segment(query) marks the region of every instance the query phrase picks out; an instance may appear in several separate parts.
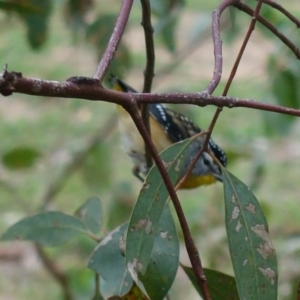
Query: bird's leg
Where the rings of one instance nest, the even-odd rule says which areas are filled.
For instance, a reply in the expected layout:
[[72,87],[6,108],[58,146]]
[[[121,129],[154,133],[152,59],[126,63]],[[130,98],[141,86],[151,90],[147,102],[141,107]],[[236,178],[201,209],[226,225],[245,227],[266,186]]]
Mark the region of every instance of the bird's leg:
[[137,166],[135,166],[132,170],[133,175],[137,178],[142,182],[144,182],[144,179],[141,175],[140,168]]

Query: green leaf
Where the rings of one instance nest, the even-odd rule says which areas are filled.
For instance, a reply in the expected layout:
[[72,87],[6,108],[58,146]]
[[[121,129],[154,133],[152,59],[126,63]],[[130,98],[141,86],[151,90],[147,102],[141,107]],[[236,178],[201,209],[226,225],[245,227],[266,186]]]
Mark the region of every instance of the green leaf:
[[175,37],[177,24],[178,22],[178,16],[174,15],[170,15],[168,18],[163,20],[161,25],[160,23],[158,26],[162,26],[161,31],[161,33],[162,39],[167,49],[172,53],[174,53],[176,49],[176,39]]
[[[96,46],[100,46],[102,51],[103,50],[105,49],[113,30],[113,29],[116,19],[117,16],[112,14],[102,14],[95,19],[95,21],[90,24],[87,29],[86,33],[86,37],[87,41],[88,41]],[[100,43],[102,42],[103,44]]]
[[239,293],[240,299],[252,299],[258,300],[260,299],[277,300],[277,285],[278,275],[276,254],[269,235],[267,222],[256,198],[246,185],[230,173],[223,169],[223,177],[225,201],[226,227],[230,253],[232,261]]
[[[295,67],[294,61],[289,57],[279,59],[277,54],[270,57],[268,63],[268,73],[269,73],[272,95],[265,97],[265,101],[282,106],[299,109],[300,107],[300,88],[299,84],[300,76],[299,68]],[[265,125],[269,135],[275,132],[283,135],[287,135],[296,118],[292,116],[267,112],[263,112]]]
[[[299,101],[298,97],[299,85],[299,78],[294,74],[293,70],[290,70],[287,68],[279,70],[277,69],[272,82],[272,89],[274,94],[278,100],[278,103],[281,105],[293,108],[299,108]],[[274,69],[273,72],[275,71]]]
[[[264,128],[267,136],[270,137],[275,135],[279,135],[286,136],[289,132],[293,123],[293,117],[291,116],[279,114],[275,114],[271,112],[262,111],[262,117],[264,124]],[[266,96],[266,102],[269,103],[276,103],[276,101],[268,101],[268,96]]]
[[88,264],[88,267],[99,274],[101,277],[100,285],[101,283],[101,292],[106,299],[112,296],[122,296],[129,292],[133,283],[133,281],[126,267],[124,254],[123,256],[124,235],[128,225],[125,224],[117,228],[102,240],[95,249],[92,255]]
[[170,52],[174,53],[176,49],[176,31],[177,25],[184,7],[184,1],[180,0],[167,1],[153,0],[151,2],[152,13],[158,17],[158,22],[154,26],[154,31],[155,35],[160,35],[162,38],[162,40],[166,47]]
[[2,236],[0,240],[2,241],[19,240],[27,240],[34,241],[43,245],[48,246],[56,246],[60,244],[64,243],[75,236],[86,231],[86,228],[82,221],[75,217],[59,212],[50,211],[38,214],[24,219],[15,224],[6,231]]
[[27,36],[30,46],[34,49],[39,49],[45,42],[47,38],[48,34],[49,17],[52,11],[53,1],[51,0],[42,0],[44,1],[36,0],[27,0],[28,5],[36,8],[36,12],[32,13],[20,14],[20,16],[23,20],[27,28]]
[[9,11],[7,12],[13,11],[21,14],[24,13],[34,13],[38,11],[38,8],[34,6],[29,3],[17,3],[4,1],[0,1],[0,10]]
[[165,15],[162,15],[157,23],[154,27],[154,31],[156,35],[160,35],[162,38],[162,40],[166,47],[170,52],[174,53],[176,49],[176,30],[180,15],[182,11],[182,7],[177,7],[177,8],[172,11],[172,12],[168,11]]
[[[136,268],[136,272],[145,275],[148,266],[150,262],[150,258],[154,243],[155,235],[161,215],[169,197],[169,194],[158,170],[156,166],[153,166],[150,171],[141,190],[137,201],[134,207],[128,228],[126,243],[126,261],[128,266],[134,266],[131,268]],[[180,177],[182,168],[186,161],[187,151],[192,140],[189,139],[171,146],[161,153],[161,158],[165,164],[165,165],[172,183],[175,184]],[[164,232],[172,229],[165,228]],[[171,222],[169,225],[172,226]]]
[[75,32],[85,28],[87,24],[87,16],[88,12],[92,10],[94,5],[94,4],[93,0],[68,0],[65,5],[64,10],[64,15],[67,26],[68,26]]
[[155,239],[153,249],[151,254],[150,263],[144,276],[140,274],[139,278],[141,281],[151,299],[164,299],[171,287],[177,272],[179,261],[179,242],[176,229],[169,205],[166,205],[159,222],[155,235]]
[[135,284],[134,283],[130,290],[125,296],[121,297],[113,297],[106,299],[109,300],[149,300],[149,298],[145,296],[144,292]]
[[151,5],[152,13],[157,16],[167,16],[170,12],[172,10],[177,8],[178,7],[183,7],[185,3],[185,1],[183,0],[175,0],[167,1],[155,0],[151,0]]
[[[204,269],[204,273],[206,277],[209,292],[212,300],[240,300],[237,289],[235,278],[226,274],[214,270],[208,269]],[[196,279],[193,269],[189,267],[182,266],[183,269],[200,295],[203,296]]]
[[81,206],[76,210],[75,215],[76,216],[85,224],[88,230],[95,234],[96,234],[101,230],[103,218],[102,204],[100,199],[97,197],[91,197]]
[[17,147],[3,154],[2,158],[2,162],[5,167],[12,170],[20,170],[29,168],[33,166],[38,158],[40,157],[40,153],[36,150],[32,148],[28,147]]

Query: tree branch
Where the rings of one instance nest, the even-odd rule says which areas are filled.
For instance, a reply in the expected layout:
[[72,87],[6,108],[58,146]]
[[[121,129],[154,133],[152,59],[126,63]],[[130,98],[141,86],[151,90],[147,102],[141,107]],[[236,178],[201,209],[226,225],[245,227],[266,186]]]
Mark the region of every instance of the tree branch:
[[[262,5],[262,0],[259,0],[257,5],[251,22],[242,45],[235,62],[225,87],[222,95],[225,96],[227,95],[229,88],[233,80],[240,62],[243,54],[251,35],[255,28],[256,20]],[[185,177],[189,174],[204,151],[210,152],[208,148],[208,143],[213,130],[219,116],[222,110],[222,107],[218,107],[215,113],[208,130],[205,139],[204,144],[202,148],[194,159]],[[216,160],[215,156],[213,160]]]
[[151,92],[152,82],[154,76],[155,60],[155,53],[153,35],[153,28],[151,22],[151,9],[149,0],[141,0],[142,8],[142,20],[141,25],[142,25],[144,29],[145,43],[146,54],[147,60],[146,67],[144,73],[145,81],[144,79],[143,93],[147,93]]
[[231,6],[235,3],[240,2],[240,0],[224,0],[218,7],[218,8],[214,10],[212,18],[212,33],[214,49],[214,57],[215,57],[213,77],[212,79],[205,90],[209,95],[211,95],[219,84],[222,74],[223,60],[222,47],[222,43],[220,35],[220,19],[223,12],[227,7]]
[[[268,21],[264,18],[259,15],[258,14],[257,19],[257,20],[268,29],[284,43],[295,55],[299,60],[300,58],[300,49],[285,36],[285,35],[278,31],[278,29]],[[245,4],[240,2],[241,3],[234,4],[233,6],[242,11],[243,11],[249,15],[252,16],[254,12],[252,8],[251,8]]]
[[153,143],[141,118],[136,105],[133,100],[132,103],[126,106],[126,108],[135,123],[136,126],[148,147],[165,184],[170,196],[177,214],[182,230],[185,242],[186,247],[198,284],[204,296],[204,300],[209,300],[211,299],[202,266],[200,258],[199,253],[191,235],[186,219],[179,200],[172,183],[170,179],[163,163]]
[[225,87],[222,95],[225,96],[228,94],[228,91],[233,80],[237,70],[240,62],[245,50],[248,43],[250,39],[251,35],[254,30],[258,15],[262,5],[262,0],[258,0],[258,3],[252,17],[252,20],[246,34],[240,50],[236,59],[228,80]]
[[[147,59],[146,66],[144,73],[144,80],[143,93],[147,93],[151,92],[152,82],[154,76],[155,58],[155,53],[153,37],[153,28],[151,22],[151,8],[149,0],[141,0],[142,10],[142,21],[141,23],[144,29],[145,42],[146,56]],[[151,132],[149,120],[149,115],[148,104],[141,104],[141,113],[142,119],[151,137]],[[145,155],[147,168],[150,169],[152,165],[152,158],[149,149],[145,143]]]
[[118,48],[120,41],[125,29],[129,16],[133,2],[133,0],[123,0],[121,8],[112,34],[109,42],[96,71],[93,78],[98,80],[102,82]]
[[279,11],[294,23],[297,27],[298,28],[300,28],[300,20],[298,19],[294,16],[292,14],[279,4],[274,1],[270,0],[263,0],[263,3],[270,6]]
[[300,116],[300,110],[256,101],[249,99],[238,98],[226,96],[215,96],[209,95],[205,92],[195,93],[122,93],[106,89],[100,86],[91,79],[84,84],[75,83],[71,81],[64,81],[62,82],[36,79],[23,77],[21,73],[4,71],[0,76],[0,93],[5,96],[11,95],[13,93],[18,93],[36,96],[56,97],[67,98],[74,98],[81,99],[85,101],[94,101],[114,103],[125,106],[133,101],[137,103],[183,103],[196,105],[202,107],[209,105],[232,108],[242,107],[267,111],[296,116]]

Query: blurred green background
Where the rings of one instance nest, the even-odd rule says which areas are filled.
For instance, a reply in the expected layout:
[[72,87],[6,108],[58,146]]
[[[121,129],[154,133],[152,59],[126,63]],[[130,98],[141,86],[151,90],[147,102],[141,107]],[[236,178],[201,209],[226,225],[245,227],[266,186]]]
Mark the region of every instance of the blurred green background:
[[[141,185],[131,173],[132,163],[121,149],[115,119],[115,106],[102,102],[92,102],[75,99],[43,98],[15,94],[10,97],[0,97],[0,234],[19,219],[43,209],[60,210],[70,214],[90,196],[97,195],[102,199],[105,208],[106,230],[110,230],[128,219]],[[298,118],[240,108],[232,109],[224,108],[213,133],[213,138],[228,154],[228,169],[251,187],[259,200],[268,220],[270,233],[276,249],[279,263],[280,299],[295,299],[296,285],[300,279],[300,212],[299,208],[300,186],[300,124]],[[53,80],[65,80],[71,76],[92,76],[112,31],[120,5],[120,1],[95,0],[0,1],[1,42],[0,47],[1,66],[8,64],[8,70],[22,72],[24,76]],[[164,2],[152,0],[153,24],[155,29],[156,67],[153,92],[196,92],[204,89],[212,77],[214,60],[211,36],[211,13],[220,1],[173,0]],[[229,95],[240,98],[247,98],[296,108],[300,107],[300,64],[291,51],[258,24],[243,57]],[[232,274],[225,233],[222,184],[218,184],[189,191],[180,191],[179,195],[201,255],[204,266]],[[1,243],[0,248],[0,299],[61,299],[60,287],[43,267],[31,243]],[[145,64],[145,49],[139,1],[135,1],[128,25],[120,47],[110,71],[138,90],[142,89]],[[91,299],[94,285],[93,273],[85,267],[95,244],[83,236],[60,247],[47,249],[47,254],[68,275],[75,299]],[[214,95],[221,94],[251,19],[242,12],[232,9],[222,16],[222,32],[224,63],[222,81]],[[299,47],[300,41],[296,26],[277,11],[264,6],[261,13]],[[202,128],[207,128],[215,110],[214,106],[202,108],[180,105],[172,107],[187,114]],[[172,299],[182,299],[182,290],[186,299],[197,299],[197,295],[181,270],[171,292]],[[299,18],[300,12],[298,0],[286,0],[284,6]],[[184,245],[181,250],[181,261],[189,265]],[[255,5],[256,1],[249,1],[249,5]]]

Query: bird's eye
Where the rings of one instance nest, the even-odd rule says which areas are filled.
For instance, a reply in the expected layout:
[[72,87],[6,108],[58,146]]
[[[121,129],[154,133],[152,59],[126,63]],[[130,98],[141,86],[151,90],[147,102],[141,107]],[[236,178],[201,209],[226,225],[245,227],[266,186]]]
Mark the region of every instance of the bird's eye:
[[203,162],[205,166],[209,166],[210,162],[206,157],[205,159],[204,157]]

